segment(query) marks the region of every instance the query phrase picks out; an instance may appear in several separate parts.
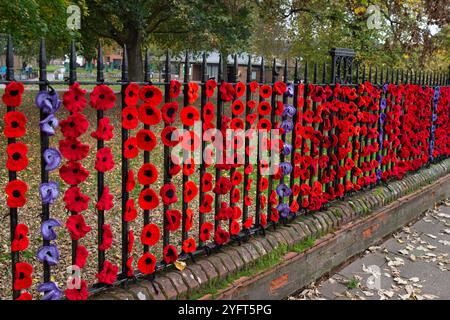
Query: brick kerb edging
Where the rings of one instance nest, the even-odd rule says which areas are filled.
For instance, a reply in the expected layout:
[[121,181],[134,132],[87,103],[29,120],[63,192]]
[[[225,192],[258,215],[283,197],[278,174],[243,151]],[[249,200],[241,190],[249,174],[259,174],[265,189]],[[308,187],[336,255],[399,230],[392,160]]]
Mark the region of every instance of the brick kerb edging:
[[[233,298],[268,298],[276,299],[290,293],[289,288],[295,283],[297,289],[315,280],[322,275],[330,271],[342,257],[356,250],[353,255],[363,251],[375,241],[378,235],[395,227],[400,229],[393,221],[406,224],[425,209],[415,212],[427,203],[436,202],[450,195],[450,158],[407,176],[403,180],[392,182],[386,186],[380,186],[350,198],[346,201],[336,201],[325,211],[299,217],[287,227],[278,227],[275,231],[269,230],[264,237],[258,236],[239,246],[225,246],[220,253],[199,259],[196,263],[189,263],[184,271],[174,270],[161,273],[156,276],[155,284],[159,290],[157,295],[150,281],[142,280],[125,288],[112,288],[92,296],[91,299],[109,300],[114,299],[138,300],[173,299],[189,297],[195,291],[209,283],[222,279],[248,266],[283,245],[292,246],[312,237],[318,238],[314,246],[301,253],[289,252],[278,265],[249,277],[242,277],[230,284],[228,288],[216,293],[214,298],[228,299]],[[323,269],[313,270],[297,269],[285,274],[292,274],[290,279],[280,270],[292,268],[302,260],[308,261],[310,269],[314,267],[314,258],[324,265]],[[364,239],[359,242],[347,237],[359,230]],[[396,209],[414,202],[420,202],[405,212]],[[339,249],[339,239],[345,237],[340,241],[347,244]],[[362,234],[364,225],[369,229]],[[260,292],[252,292],[253,287]],[[213,298],[210,294],[203,298]],[[316,256],[320,253],[321,257]]]

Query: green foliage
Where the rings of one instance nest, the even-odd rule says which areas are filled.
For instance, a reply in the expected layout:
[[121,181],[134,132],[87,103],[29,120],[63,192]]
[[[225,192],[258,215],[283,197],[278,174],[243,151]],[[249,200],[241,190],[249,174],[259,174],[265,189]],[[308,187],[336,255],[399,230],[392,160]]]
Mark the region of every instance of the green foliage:
[[346,284],[346,285],[349,290],[354,289],[359,287],[359,283],[360,284],[358,279],[354,278],[350,279]]

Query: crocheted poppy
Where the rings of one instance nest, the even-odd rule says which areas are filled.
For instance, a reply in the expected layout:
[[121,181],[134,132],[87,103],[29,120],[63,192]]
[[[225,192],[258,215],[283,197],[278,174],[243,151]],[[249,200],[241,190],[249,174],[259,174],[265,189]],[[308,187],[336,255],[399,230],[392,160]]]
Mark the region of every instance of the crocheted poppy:
[[257,88],[258,90],[259,84],[259,83],[255,81],[253,81],[249,84],[250,88],[250,89],[252,93],[255,92],[256,92]]
[[[187,151],[191,151],[192,152],[200,148],[201,145],[199,136],[194,132],[196,131],[186,131],[183,133],[182,140],[182,148]],[[194,164],[194,162],[192,159],[192,163]]]
[[49,148],[44,151],[43,156],[46,165],[45,166],[45,170],[47,171],[51,171],[56,169],[60,165],[61,161],[61,156],[60,152],[56,149],[52,148]]
[[244,103],[243,102],[239,100],[235,100],[232,104],[232,114],[236,116],[237,116],[243,113],[245,109]]
[[214,200],[214,198],[213,196],[209,194],[205,194],[203,197],[203,199],[199,207],[199,212],[203,214],[204,214],[208,213],[212,211],[212,204]]
[[51,90],[46,91],[48,90],[39,91],[35,98],[35,103],[40,110],[45,114],[53,114],[59,109],[61,105],[61,101],[58,96],[57,92],[53,89],[49,89]]
[[183,165],[183,175],[189,176],[195,173],[195,162],[193,158],[189,158],[191,159],[187,159]]
[[54,203],[57,198],[59,194],[59,184],[56,182],[51,181],[46,183],[41,183],[39,187],[39,191],[41,198],[42,203],[45,204],[50,204]]
[[56,129],[59,125],[59,122],[57,118],[52,114],[51,114],[46,117],[46,118],[39,122],[40,127],[41,131],[45,133],[50,136],[54,135],[56,133]]
[[274,85],[273,91],[277,94],[275,95],[283,95],[286,91],[287,87],[286,83],[285,83],[281,81],[277,81]]
[[152,85],[144,85],[139,91],[139,96],[141,100],[145,102],[145,104],[151,105],[151,106],[155,107],[161,103],[163,98],[162,93],[160,89]]
[[144,163],[141,167],[138,172],[138,180],[140,184],[144,185],[148,185],[152,184],[157,180],[158,176],[158,172],[156,168],[153,164],[149,163]]
[[138,157],[139,151],[137,144],[137,138],[135,137],[129,137],[124,143],[124,152],[123,154],[126,159],[130,159]]
[[138,111],[138,116],[139,120],[145,124],[150,125],[154,125],[158,124],[161,120],[161,113],[159,109],[152,105],[148,103],[144,103],[139,106]]
[[143,227],[141,234],[141,241],[143,245],[153,246],[159,241],[160,237],[160,231],[159,227],[155,224],[148,224]]
[[161,139],[162,141],[165,146],[173,147],[177,145],[180,141],[180,136],[176,127],[168,126],[161,131]]
[[87,210],[90,197],[82,193],[80,188],[77,186],[72,186],[66,190],[65,194],[63,199],[66,204],[65,207],[69,211],[78,213]]
[[114,107],[116,99],[116,97],[112,89],[105,85],[101,84],[96,86],[90,94],[90,100],[89,104],[94,108],[97,110],[108,110]]
[[169,97],[172,99],[176,98],[180,95],[181,91],[181,87],[182,85],[179,81],[175,80],[171,80],[170,82],[169,91]]
[[263,84],[265,85],[261,85],[259,92],[261,97],[265,99],[269,98],[272,94],[272,87],[269,85]]
[[211,98],[213,96],[215,88],[217,87],[217,83],[214,79],[210,79],[206,81],[205,85],[205,89],[206,97]]
[[43,295],[41,299],[46,301],[49,300],[60,300],[62,296],[63,292],[59,288],[55,282],[51,281],[43,283],[42,283],[38,285],[37,290],[39,292],[43,293]]
[[226,231],[219,226],[221,225],[219,225],[216,230],[214,236],[214,240],[216,244],[221,245],[222,245],[228,242],[230,238],[230,234]]
[[135,83],[131,83],[126,87],[124,96],[125,104],[128,106],[136,106],[139,101],[139,85]]
[[231,235],[235,235],[239,234],[240,230],[240,225],[238,221],[234,220],[233,219],[230,225],[230,233]]
[[91,227],[87,225],[86,224],[83,215],[79,214],[75,214],[77,215],[72,215],[67,219],[66,223],[66,227],[71,235],[71,239],[74,240],[78,240],[84,237],[87,233],[91,231]]
[[83,96],[86,94],[86,90],[84,90],[81,88],[79,83],[75,83],[70,86],[68,91],[66,91],[63,95],[63,103],[66,109],[71,112],[74,113],[80,112],[85,108],[86,104],[86,98]]
[[245,128],[245,126],[243,120],[239,118],[235,118],[231,120],[230,124],[230,128],[234,130],[244,130]]
[[124,220],[128,222],[131,221],[135,220],[137,216],[137,211],[135,208],[135,204],[134,199],[128,199],[126,203],[124,216]]
[[26,132],[26,127],[27,120],[25,116],[22,112],[15,111],[11,111],[4,114],[4,122],[5,124],[3,134],[8,138],[18,138],[23,136]]
[[230,181],[227,177],[220,177],[216,182],[216,183],[213,189],[213,192],[217,194],[224,194],[228,193],[231,189],[232,185]]
[[134,189],[136,184],[135,179],[134,171],[131,169],[130,168],[127,175],[126,188],[126,192],[130,192]]
[[138,117],[138,112],[136,107],[134,106],[129,106],[127,107],[122,109],[122,127],[125,129],[130,130],[135,129],[138,125],[139,122]]
[[111,150],[109,147],[103,147],[97,151],[95,165],[95,169],[100,172],[104,172],[109,171],[113,169],[115,164],[113,158]]
[[160,195],[164,204],[167,205],[169,205],[173,203],[176,203],[178,200],[176,193],[176,189],[174,184],[172,183],[167,183],[162,186],[160,190]]
[[114,206],[113,199],[114,199],[113,195],[110,194],[108,186],[104,186],[102,195],[98,201],[95,206],[97,210],[102,211],[106,211],[112,209]]
[[29,292],[24,292],[20,294],[15,300],[20,301],[31,301],[33,299],[32,296]]
[[96,276],[97,278],[99,283],[109,284],[111,285],[115,282],[117,278],[117,274],[119,269],[117,265],[113,265],[112,263],[108,261],[104,261],[103,268]]
[[187,181],[184,185],[184,199],[185,203],[188,203],[194,199],[198,194],[198,188],[196,184],[192,181]]
[[258,122],[257,128],[260,130],[271,130],[272,126],[272,124],[270,120],[265,118],[264,119],[260,119]]
[[48,265],[53,266],[59,263],[59,259],[60,255],[56,245],[52,244],[44,246],[41,246],[38,250],[36,256],[37,259],[42,262],[46,262]]
[[200,233],[199,237],[202,242],[204,242],[210,239],[211,235],[212,234],[210,234],[214,227],[212,223],[208,222],[204,222],[201,226],[200,229]]
[[15,266],[14,285],[13,283],[14,290],[19,290],[28,289],[32,284],[32,276],[33,268],[29,263],[23,262],[17,262]]
[[180,114],[180,118],[182,123],[187,126],[193,126],[195,122],[199,120],[200,116],[198,111],[196,107],[192,106],[187,106],[183,108],[182,107]]
[[24,143],[20,142],[16,142],[8,145],[6,150],[8,158],[7,157],[6,168],[11,171],[20,171],[26,168],[28,164],[28,160],[27,156],[28,148]]
[[242,97],[245,93],[246,88],[245,84],[241,82],[237,82],[235,85],[235,89],[236,97]]
[[270,115],[271,111],[271,106],[268,102],[264,101],[260,103],[259,102],[258,108],[258,112],[261,116],[265,116]]
[[194,223],[194,213],[192,209],[191,208],[187,208],[186,210],[185,221],[184,219],[185,225],[185,229],[186,231],[190,231]]
[[181,223],[181,212],[178,210],[167,210],[165,213],[165,224],[164,226],[166,230],[171,231],[175,231],[180,227]]
[[231,178],[231,182],[233,186],[237,186],[242,182],[243,178],[242,173],[238,171],[236,171],[232,174]]
[[177,101],[172,101],[174,102],[169,102],[164,104],[161,109],[163,121],[167,124],[172,124],[176,119],[177,114],[179,107],[179,105]]
[[76,251],[76,255],[75,264],[76,265],[81,268],[83,268],[85,265],[87,261],[87,257],[89,256],[89,253],[85,246],[79,245],[77,245]]
[[236,203],[240,201],[240,190],[238,189],[233,189],[232,192],[231,197],[230,199],[231,203]]
[[102,243],[100,244],[98,249],[101,251],[105,251],[109,249],[110,248],[112,244],[113,236],[110,225],[106,224],[104,224],[102,228],[103,230],[102,239]]
[[235,94],[235,90],[232,84],[231,83],[223,82],[222,82],[219,89],[221,99],[224,101],[230,101],[234,99]]
[[172,245],[169,244],[165,246],[163,250],[163,261],[167,264],[174,263],[178,258],[178,254],[176,248]]
[[5,91],[2,97],[2,99],[5,105],[11,107],[17,107],[21,105],[22,101],[22,95],[24,91],[24,86],[21,82],[17,82],[13,81],[6,86]]
[[197,83],[191,82],[189,83],[188,84],[187,91],[188,103],[191,104],[195,102],[198,98],[199,96],[198,94],[199,86]]
[[89,145],[83,144],[78,139],[72,138],[67,138],[67,139],[59,141],[59,149],[63,157],[70,161],[78,161],[84,159],[87,155],[89,151]]
[[203,112],[203,121],[207,122],[211,122],[214,120],[215,108],[214,104],[212,102],[208,102],[204,105]]
[[212,190],[213,186],[212,182],[213,178],[212,174],[210,173],[206,173],[202,176],[201,181],[201,189],[203,192],[207,192]]
[[94,139],[108,141],[112,139],[113,137],[113,129],[114,129],[112,125],[110,125],[110,119],[107,117],[102,117],[98,122],[97,130],[91,133],[91,137],[96,138]]
[[71,185],[77,185],[85,181],[89,175],[89,171],[88,171],[84,168],[80,162],[69,161],[69,162],[59,168],[59,174],[61,178],[66,184]]
[[156,208],[159,204],[159,200],[160,201],[158,196],[154,190],[150,188],[148,188],[141,191],[138,202],[139,203],[139,207],[144,210],[152,210]]
[[155,270],[156,263],[156,259],[155,256],[148,252],[146,252],[139,258],[138,263],[138,268],[140,272],[147,275],[149,274],[153,274]]
[[70,115],[67,119],[60,121],[60,125],[61,131],[64,137],[67,138],[77,138],[86,132],[89,126],[89,123],[84,115],[79,113],[75,113],[71,115]]
[[6,185],[5,190],[7,197],[7,206],[11,208],[14,208],[23,207],[27,201],[26,194],[28,187],[26,183],[20,180],[15,180],[11,181]]
[[147,151],[152,151],[156,145],[157,141],[155,134],[150,130],[146,129],[141,129],[136,135],[137,143],[137,147],[142,150]]
[[187,254],[194,252],[195,252],[196,248],[196,244],[195,239],[191,238],[187,238],[189,239],[184,240],[182,246],[182,251]]
[[243,227],[246,229],[250,229],[252,227],[253,223],[253,219],[254,218],[250,217],[248,218],[247,219],[247,220],[243,222]]
[[28,235],[29,230],[27,226],[24,224],[17,224],[17,225],[14,231],[14,237],[11,243],[11,250],[12,252],[23,251],[27,249],[29,244],[29,240]]
[[84,279],[80,281],[80,286],[79,288],[67,289],[65,291],[66,298],[69,300],[81,300],[83,301],[88,299],[89,293],[87,289],[87,283]]

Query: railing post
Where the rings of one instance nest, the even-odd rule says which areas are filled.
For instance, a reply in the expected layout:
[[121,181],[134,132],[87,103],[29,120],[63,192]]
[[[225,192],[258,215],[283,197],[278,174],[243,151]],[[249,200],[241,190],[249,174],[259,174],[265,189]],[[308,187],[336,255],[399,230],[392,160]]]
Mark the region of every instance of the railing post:
[[[353,61],[356,54],[353,49],[341,48],[333,48],[329,51],[332,59],[331,70],[331,84],[340,83],[351,83],[352,79]],[[340,71],[343,64],[343,76],[341,77]]]

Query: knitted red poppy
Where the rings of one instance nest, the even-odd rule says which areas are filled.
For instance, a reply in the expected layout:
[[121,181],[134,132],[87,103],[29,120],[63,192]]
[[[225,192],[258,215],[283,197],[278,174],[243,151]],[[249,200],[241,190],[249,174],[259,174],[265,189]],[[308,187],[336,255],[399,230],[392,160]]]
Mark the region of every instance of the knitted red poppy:
[[138,172],[138,180],[140,184],[144,185],[148,185],[152,184],[157,180],[158,176],[158,172],[156,168],[153,164],[149,163],[144,163],[141,167]]
[[243,178],[242,173],[238,171],[236,171],[232,174],[231,178],[231,182],[233,186],[237,186],[242,182]]
[[230,238],[230,234],[226,231],[219,226],[221,225],[219,225],[216,230],[214,236],[214,240],[216,244],[221,245],[222,245],[228,242]]
[[97,110],[108,110],[114,107],[116,99],[116,97],[112,89],[105,85],[101,84],[96,86],[90,94],[90,100],[89,104],[94,108]]
[[199,136],[194,132],[196,131],[185,131],[182,137],[182,148],[187,151],[191,151],[192,152],[200,148],[201,145]]
[[190,231],[194,223],[194,213],[192,209],[191,208],[187,208],[186,210],[185,221],[184,219],[185,225],[185,229],[186,231]]
[[109,249],[110,248],[112,244],[113,236],[110,225],[108,224],[104,224],[102,228],[103,230],[102,239],[102,243],[100,244],[98,249],[101,251],[105,251]]
[[65,290],[65,294],[68,300],[87,300],[88,296],[89,296],[89,292],[87,289],[87,283],[85,280],[81,280],[79,288],[67,289]]
[[235,100],[232,105],[232,114],[236,116],[237,116],[243,113],[245,109],[245,107],[243,102],[239,100]]
[[135,137],[129,137],[124,143],[124,152],[123,154],[126,159],[130,159],[135,158],[138,156],[139,152],[139,150],[137,146],[137,138]]
[[94,139],[108,141],[112,139],[113,137],[113,129],[114,129],[112,125],[110,125],[110,119],[107,117],[103,117],[98,121],[98,125],[97,130],[91,133],[91,137],[96,138]]
[[258,117],[259,116],[255,113],[251,113],[253,114],[248,114],[246,117],[246,121],[250,124],[252,125]]
[[25,128],[27,121],[26,117],[25,116],[22,112],[15,111],[11,111],[4,114],[4,121],[5,125],[3,133],[4,133],[5,137],[10,138],[18,138],[23,136],[26,132],[26,128]]
[[71,185],[77,185],[85,181],[89,175],[89,171],[88,171],[84,168],[80,162],[69,161],[65,165],[61,166],[59,170],[59,174],[61,178],[66,184]]
[[199,237],[202,242],[204,242],[210,239],[211,235],[212,234],[210,234],[214,227],[212,223],[208,222],[204,222],[201,226],[200,229],[200,233]]
[[[267,215],[265,214],[261,214],[260,219],[260,225],[263,227],[267,226]],[[293,211],[296,212],[298,211]]]
[[138,112],[136,107],[134,106],[130,106],[123,109],[122,110],[122,127],[125,129],[130,130],[135,129],[138,125],[139,122],[138,117]]
[[153,274],[155,270],[156,263],[156,259],[155,256],[148,252],[147,252],[142,255],[138,261],[138,268],[140,272],[147,275],[149,274]]
[[261,85],[259,92],[261,97],[265,99],[269,98],[272,94],[272,87],[269,85],[263,84],[265,85]]
[[81,268],[83,268],[85,265],[87,261],[87,257],[89,256],[89,253],[85,246],[79,245],[77,245],[76,252],[76,256],[75,265],[76,265]]
[[271,111],[271,106],[268,102],[264,101],[260,103],[259,102],[258,108],[258,112],[261,116],[265,116],[270,115]]
[[135,83],[131,83],[126,87],[124,96],[125,104],[128,106],[135,106],[138,104],[139,100],[139,85]]
[[179,81],[175,80],[171,80],[170,82],[169,93],[169,97],[172,99],[176,98],[180,95],[181,91],[181,87],[182,85]]
[[202,176],[201,181],[201,189],[203,192],[207,192],[212,190],[213,186],[212,182],[213,178],[212,174],[210,173],[206,173]]
[[282,95],[286,92],[287,84],[281,81],[277,81],[274,85],[274,89],[273,87],[274,92],[278,95]]
[[167,205],[169,205],[178,201],[178,198],[177,198],[175,185],[172,183],[167,183],[162,186],[160,190],[160,195],[164,204]]
[[195,239],[191,238],[187,238],[189,239],[184,240],[182,246],[182,251],[187,254],[190,253],[195,252],[196,248],[196,244]]
[[22,95],[24,91],[24,86],[21,82],[17,82],[13,81],[6,85],[5,91],[2,97],[2,99],[5,105],[11,107],[17,107],[21,105],[22,101]]
[[162,93],[160,89],[152,85],[144,85],[139,91],[139,96],[141,100],[145,102],[145,104],[155,107],[161,103],[163,98]]
[[184,199],[185,203],[188,203],[192,201],[198,194],[198,188],[196,184],[192,181],[187,181],[184,185]]
[[75,113],[71,115],[70,115],[67,119],[60,121],[60,125],[61,131],[64,137],[67,138],[77,138],[86,132],[89,126],[89,123],[84,115],[79,113]]
[[82,111],[85,108],[86,104],[86,98],[83,96],[86,94],[86,90],[84,90],[81,88],[79,83],[75,83],[70,86],[70,87],[68,91],[66,91],[63,95],[63,104],[67,110],[73,113],[77,113]]
[[14,180],[12,181],[11,181],[6,185],[5,190],[7,197],[7,206],[11,208],[15,208],[22,207],[26,204],[27,201],[26,194],[28,187],[26,183],[20,180]]
[[205,84],[205,89],[206,95],[209,99],[210,98],[213,96],[215,88],[217,87],[217,82],[213,79],[208,79]]
[[103,192],[100,198],[96,204],[96,209],[100,211],[106,211],[111,209],[114,207],[113,200],[114,199],[113,195],[110,194],[108,186],[104,186]]
[[170,158],[169,163],[169,175],[173,177],[174,176],[178,174],[181,170],[181,166],[177,164],[175,164]]
[[28,160],[27,156],[28,148],[24,143],[20,142],[16,142],[8,145],[6,151],[8,157],[6,164],[6,168],[11,171],[20,171],[26,168],[28,164]]
[[230,199],[231,203],[236,203],[240,201],[240,190],[236,188],[237,189],[233,189],[231,194],[231,198]]
[[137,147],[142,150],[147,151],[152,151],[156,145],[157,141],[155,134],[150,130],[146,129],[141,129],[136,135],[137,143]]
[[224,194],[228,193],[231,189],[232,185],[230,181],[227,177],[220,177],[216,182],[216,183],[213,189],[213,192],[217,194]]
[[131,169],[130,168],[127,175],[126,188],[126,192],[131,192],[134,188],[136,184],[135,179],[134,171]]
[[87,210],[90,197],[82,193],[80,188],[77,186],[72,186],[66,190],[65,194],[63,199],[66,204],[65,207],[69,211],[78,213]]
[[15,264],[15,266],[14,285],[13,283],[14,290],[19,290],[28,289],[32,284],[32,276],[33,268],[29,263],[23,262],[19,262]]
[[230,128],[234,130],[244,130],[245,128],[245,126],[243,120],[239,118],[235,118],[231,120],[230,124]]
[[200,213],[204,214],[208,213],[212,211],[212,204],[214,200],[214,198],[213,196],[209,194],[205,194],[203,197],[203,200],[200,205],[199,210]]
[[155,106],[148,103],[144,103],[139,106],[138,111],[138,116],[139,120],[145,124],[150,125],[154,125],[158,124],[161,120],[161,113],[159,109]]
[[258,82],[254,81],[253,81],[249,84],[250,88],[250,89],[252,93],[255,92],[257,91],[255,90],[257,90],[259,86]]
[[180,227],[181,223],[181,212],[178,210],[167,210],[165,213],[165,222],[166,222],[164,226],[166,230],[171,231],[175,231]]
[[206,122],[211,122],[214,120],[215,108],[214,104],[211,102],[207,102],[204,107],[203,110],[203,121]]
[[87,225],[86,224],[83,215],[79,214],[75,214],[77,215],[72,215],[67,219],[66,223],[66,227],[71,235],[71,239],[74,240],[78,240],[84,237],[87,233],[91,231],[91,227]]
[[188,103],[191,104],[195,102],[198,98],[199,96],[198,94],[199,86],[197,83],[191,82],[187,84],[187,91]]
[[135,237],[134,236],[134,232],[133,230],[129,230],[127,235],[128,241],[127,251],[128,253],[132,253],[134,244]]
[[15,299],[13,300],[24,301],[29,301],[33,300],[32,295],[28,292],[24,292],[22,293]]
[[135,204],[134,199],[128,199],[126,203],[124,216],[124,220],[128,222],[131,221],[135,220],[137,216],[137,211],[135,208]]
[[126,276],[129,278],[133,278],[134,276],[134,271],[133,264],[134,258],[135,257],[131,256],[127,259],[126,264]]
[[269,119],[267,119],[263,118],[265,119],[260,119],[258,122],[257,128],[260,130],[271,130],[272,126],[272,124]]
[[234,99],[235,94],[235,90],[232,84],[231,83],[223,82],[222,82],[219,89],[220,94],[220,98],[224,101],[230,101]]
[[246,88],[245,84],[241,82],[237,82],[235,85],[235,90],[236,96],[237,98],[242,97],[245,93]]
[[70,161],[78,161],[84,159],[87,155],[89,151],[89,145],[81,143],[82,142],[77,139],[73,138],[67,138],[67,139],[59,141],[59,149],[63,157]]
[[143,245],[153,246],[159,241],[160,237],[160,231],[159,227],[155,224],[148,224],[143,227],[140,238]]
[[187,106],[183,108],[182,107],[180,114],[180,118],[182,123],[187,126],[193,126],[195,122],[199,120],[200,116],[198,111],[196,107],[192,106]]
[[115,282],[117,278],[117,274],[119,269],[117,265],[113,265],[112,263],[108,261],[104,261],[103,268],[96,276],[98,280],[99,283],[102,283],[111,285]]
[[193,158],[189,158],[191,159],[187,159],[183,165],[183,175],[189,176],[195,173],[195,162]]
[[144,210],[152,210],[156,208],[159,204],[159,200],[160,201],[158,196],[154,190],[150,188],[148,188],[141,191],[138,201],[139,205],[140,208]]
[[163,261],[167,264],[174,263],[178,258],[178,254],[176,248],[172,245],[169,244],[165,246],[163,250]]
[[176,127],[168,126],[161,131],[161,139],[162,141],[165,146],[173,147],[177,145],[180,141],[180,136]]
[[161,109],[162,117],[163,121],[167,124],[172,124],[176,119],[177,114],[179,107],[179,105],[177,101],[172,101],[174,102],[169,102],[164,104]]
[[230,225],[230,234],[233,235],[237,235],[240,231],[240,225],[238,221],[234,220],[233,219]]
[[11,243],[11,250],[12,252],[23,251],[27,249],[29,244],[29,240],[28,235],[29,230],[28,227],[24,224],[17,224],[17,225],[14,231],[14,235],[13,239]]
[[251,217],[247,218],[243,223],[243,227],[246,229],[250,229],[253,224],[253,218]]
[[109,147],[103,147],[97,151],[95,165],[95,169],[100,172],[104,172],[109,171],[113,169],[115,164],[113,158],[111,150]]

